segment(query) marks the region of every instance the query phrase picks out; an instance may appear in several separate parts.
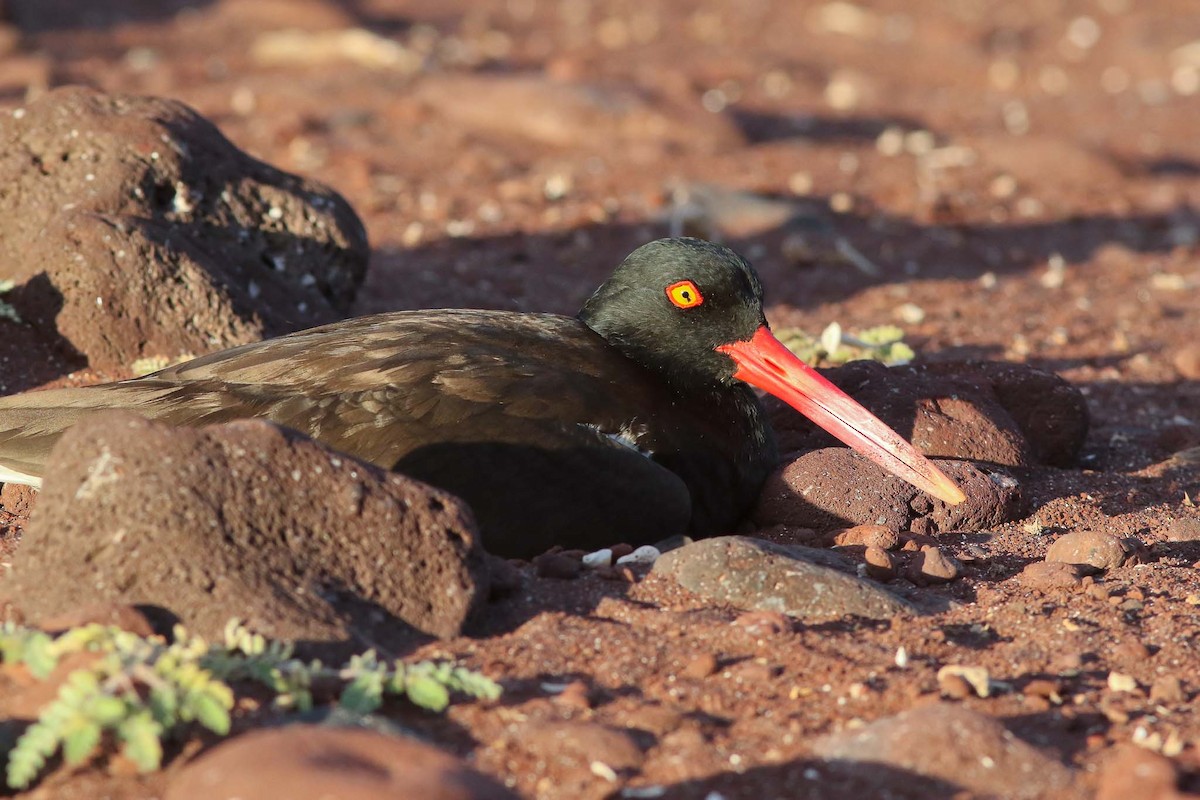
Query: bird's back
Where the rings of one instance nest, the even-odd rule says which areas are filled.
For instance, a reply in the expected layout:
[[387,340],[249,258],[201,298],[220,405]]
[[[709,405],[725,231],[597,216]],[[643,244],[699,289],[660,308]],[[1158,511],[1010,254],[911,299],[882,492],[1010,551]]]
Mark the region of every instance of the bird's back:
[[[774,456],[748,390],[736,389],[730,399],[681,398],[576,319],[552,315],[463,310],[401,312],[360,318],[208,355],[141,378],[90,387],[32,392],[0,399],[0,481],[38,484],[51,449],[61,434],[87,414],[104,409],[122,409],[176,425],[200,425],[252,417],[267,418],[381,467],[398,469],[463,494],[476,505],[492,500],[485,485],[488,464],[459,463],[486,458],[504,466],[542,463],[542,472],[568,469],[628,472],[625,486],[637,482],[678,494],[681,478],[706,518],[700,528],[720,528],[746,509]],[[596,487],[619,478],[596,476]],[[542,453],[534,460],[520,453]]]

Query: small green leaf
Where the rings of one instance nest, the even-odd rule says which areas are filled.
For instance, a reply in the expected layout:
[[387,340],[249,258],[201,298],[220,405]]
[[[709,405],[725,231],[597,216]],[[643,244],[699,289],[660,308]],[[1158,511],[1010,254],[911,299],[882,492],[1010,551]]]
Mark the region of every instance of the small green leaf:
[[162,747],[160,739],[162,732],[161,726],[153,720],[149,712],[143,710],[127,718],[118,725],[117,732],[118,736],[124,743],[123,752],[138,768],[141,772],[150,772],[159,768],[162,758]]
[[41,632],[35,632],[27,641],[21,658],[35,677],[42,679],[48,677],[57,665],[57,657],[52,649],[53,639],[48,635]]
[[44,720],[48,715],[44,712],[43,719],[26,729],[9,755],[9,762],[7,768],[7,781],[10,787],[20,789],[29,785],[42,769],[47,759],[58,747],[60,736],[54,726]]
[[881,346],[892,344],[903,339],[904,333],[902,329],[894,325],[880,325],[860,331],[857,335],[858,339],[870,345]]
[[63,739],[63,754],[65,762],[69,765],[76,765],[81,763],[91,756],[99,742],[101,735],[101,726],[82,719]]
[[407,696],[414,704],[432,711],[439,712],[445,709],[449,704],[449,692],[445,686],[434,679],[424,675],[410,675],[405,688]]
[[124,718],[128,712],[128,706],[122,699],[108,695],[97,695],[91,702],[88,708],[88,716],[103,727],[114,727],[118,721]]
[[228,708],[214,694],[201,694],[194,697],[189,704],[194,715],[201,725],[222,736],[227,735],[230,729],[231,722]]
[[163,684],[154,687],[150,692],[147,703],[152,716],[159,724],[170,727],[178,718],[180,699],[178,687],[168,684]]
[[382,703],[383,684],[382,675],[371,672],[359,675],[346,686],[341,695],[339,705],[348,711],[364,715],[370,713],[379,708]]
[[463,668],[456,668],[452,674],[453,682],[452,686],[462,692],[474,697],[490,700],[498,699],[502,692],[501,686],[487,677]]

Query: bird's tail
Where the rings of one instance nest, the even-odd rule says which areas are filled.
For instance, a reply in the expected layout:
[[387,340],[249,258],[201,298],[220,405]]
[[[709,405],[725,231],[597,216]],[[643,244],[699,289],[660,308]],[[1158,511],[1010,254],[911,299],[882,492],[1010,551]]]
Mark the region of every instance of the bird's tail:
[[84,388],[71,388],[32,392],[0,398],[0,483],[12,483],[39,486],[45,465],[51,451],[63,432],[73,425],[86,413],[112,405],[104,395]]

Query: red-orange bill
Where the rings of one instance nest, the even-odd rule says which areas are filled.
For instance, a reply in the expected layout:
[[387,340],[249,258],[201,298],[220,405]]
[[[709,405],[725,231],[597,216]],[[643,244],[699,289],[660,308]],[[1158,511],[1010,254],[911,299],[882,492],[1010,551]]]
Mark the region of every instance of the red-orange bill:
[[717,350],[730,356],[738,366],[734,377],[778,397],[846,444],[912,485],[950,504],[959,504],[967,498],[958,486],[915,448],[866,409],[794,355],[763,325],[750,340],[718,346]]

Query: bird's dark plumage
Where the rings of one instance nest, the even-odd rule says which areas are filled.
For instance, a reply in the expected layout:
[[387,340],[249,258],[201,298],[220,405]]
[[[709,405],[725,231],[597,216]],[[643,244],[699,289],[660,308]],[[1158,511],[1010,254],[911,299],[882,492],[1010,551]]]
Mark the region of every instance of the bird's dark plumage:
[[[733,362],[712,347],[742,332],[747,338],[762,321],[757,280],[749,266],[725,249],[692,239],[651,244],[634,254],[583,308],[581,320],[553,315],[471,310],[413,311],[354,319],[208,355],[145,377],[93,387],[36,392],[0,399],[0,463],[7,472],[38,478],[57,436],[88,411],[119,407],[176,425],[200,425],[248,417],[265,417],[381,467],[395,469],[463,496],[475,509],[489,547],[504,554],[531,555],[554,545],[597,546],[622,540],[645,542],[681,533],[704,535],[731,528],[749,506],[775,460],[774,443],[752,390],[732,380]],[[686,278],[705,288],[706,307],[681,329],[661,285]],[[736,294],[723,299],[725,281]],[[664,346],[674,331],[676,349]]]
[[93,387],[36,392],[0,399],[0,480],[37,483],[57,436],[90,411],[116,407],[177,425],[200,425],[256,416],[296,429],[336,449],[449,490],[467,500],[477,514],[488,548],[502,555],[530,556],[557,544],[588,548],[624,540],[638,544],[683,533],[701,536],[729,530],[750,507],[777,458],[773,437],[751,385],[772,392],[887,468],[952,504],[963,499],[959,489],[902,439],[787,351],[767,330],[760,283],[751,265],[724,247],[692,238],[652,241],[631,254],[585,304],[578,317],[471,310],[413,311],[355,319],[213,354],[141,378]]

